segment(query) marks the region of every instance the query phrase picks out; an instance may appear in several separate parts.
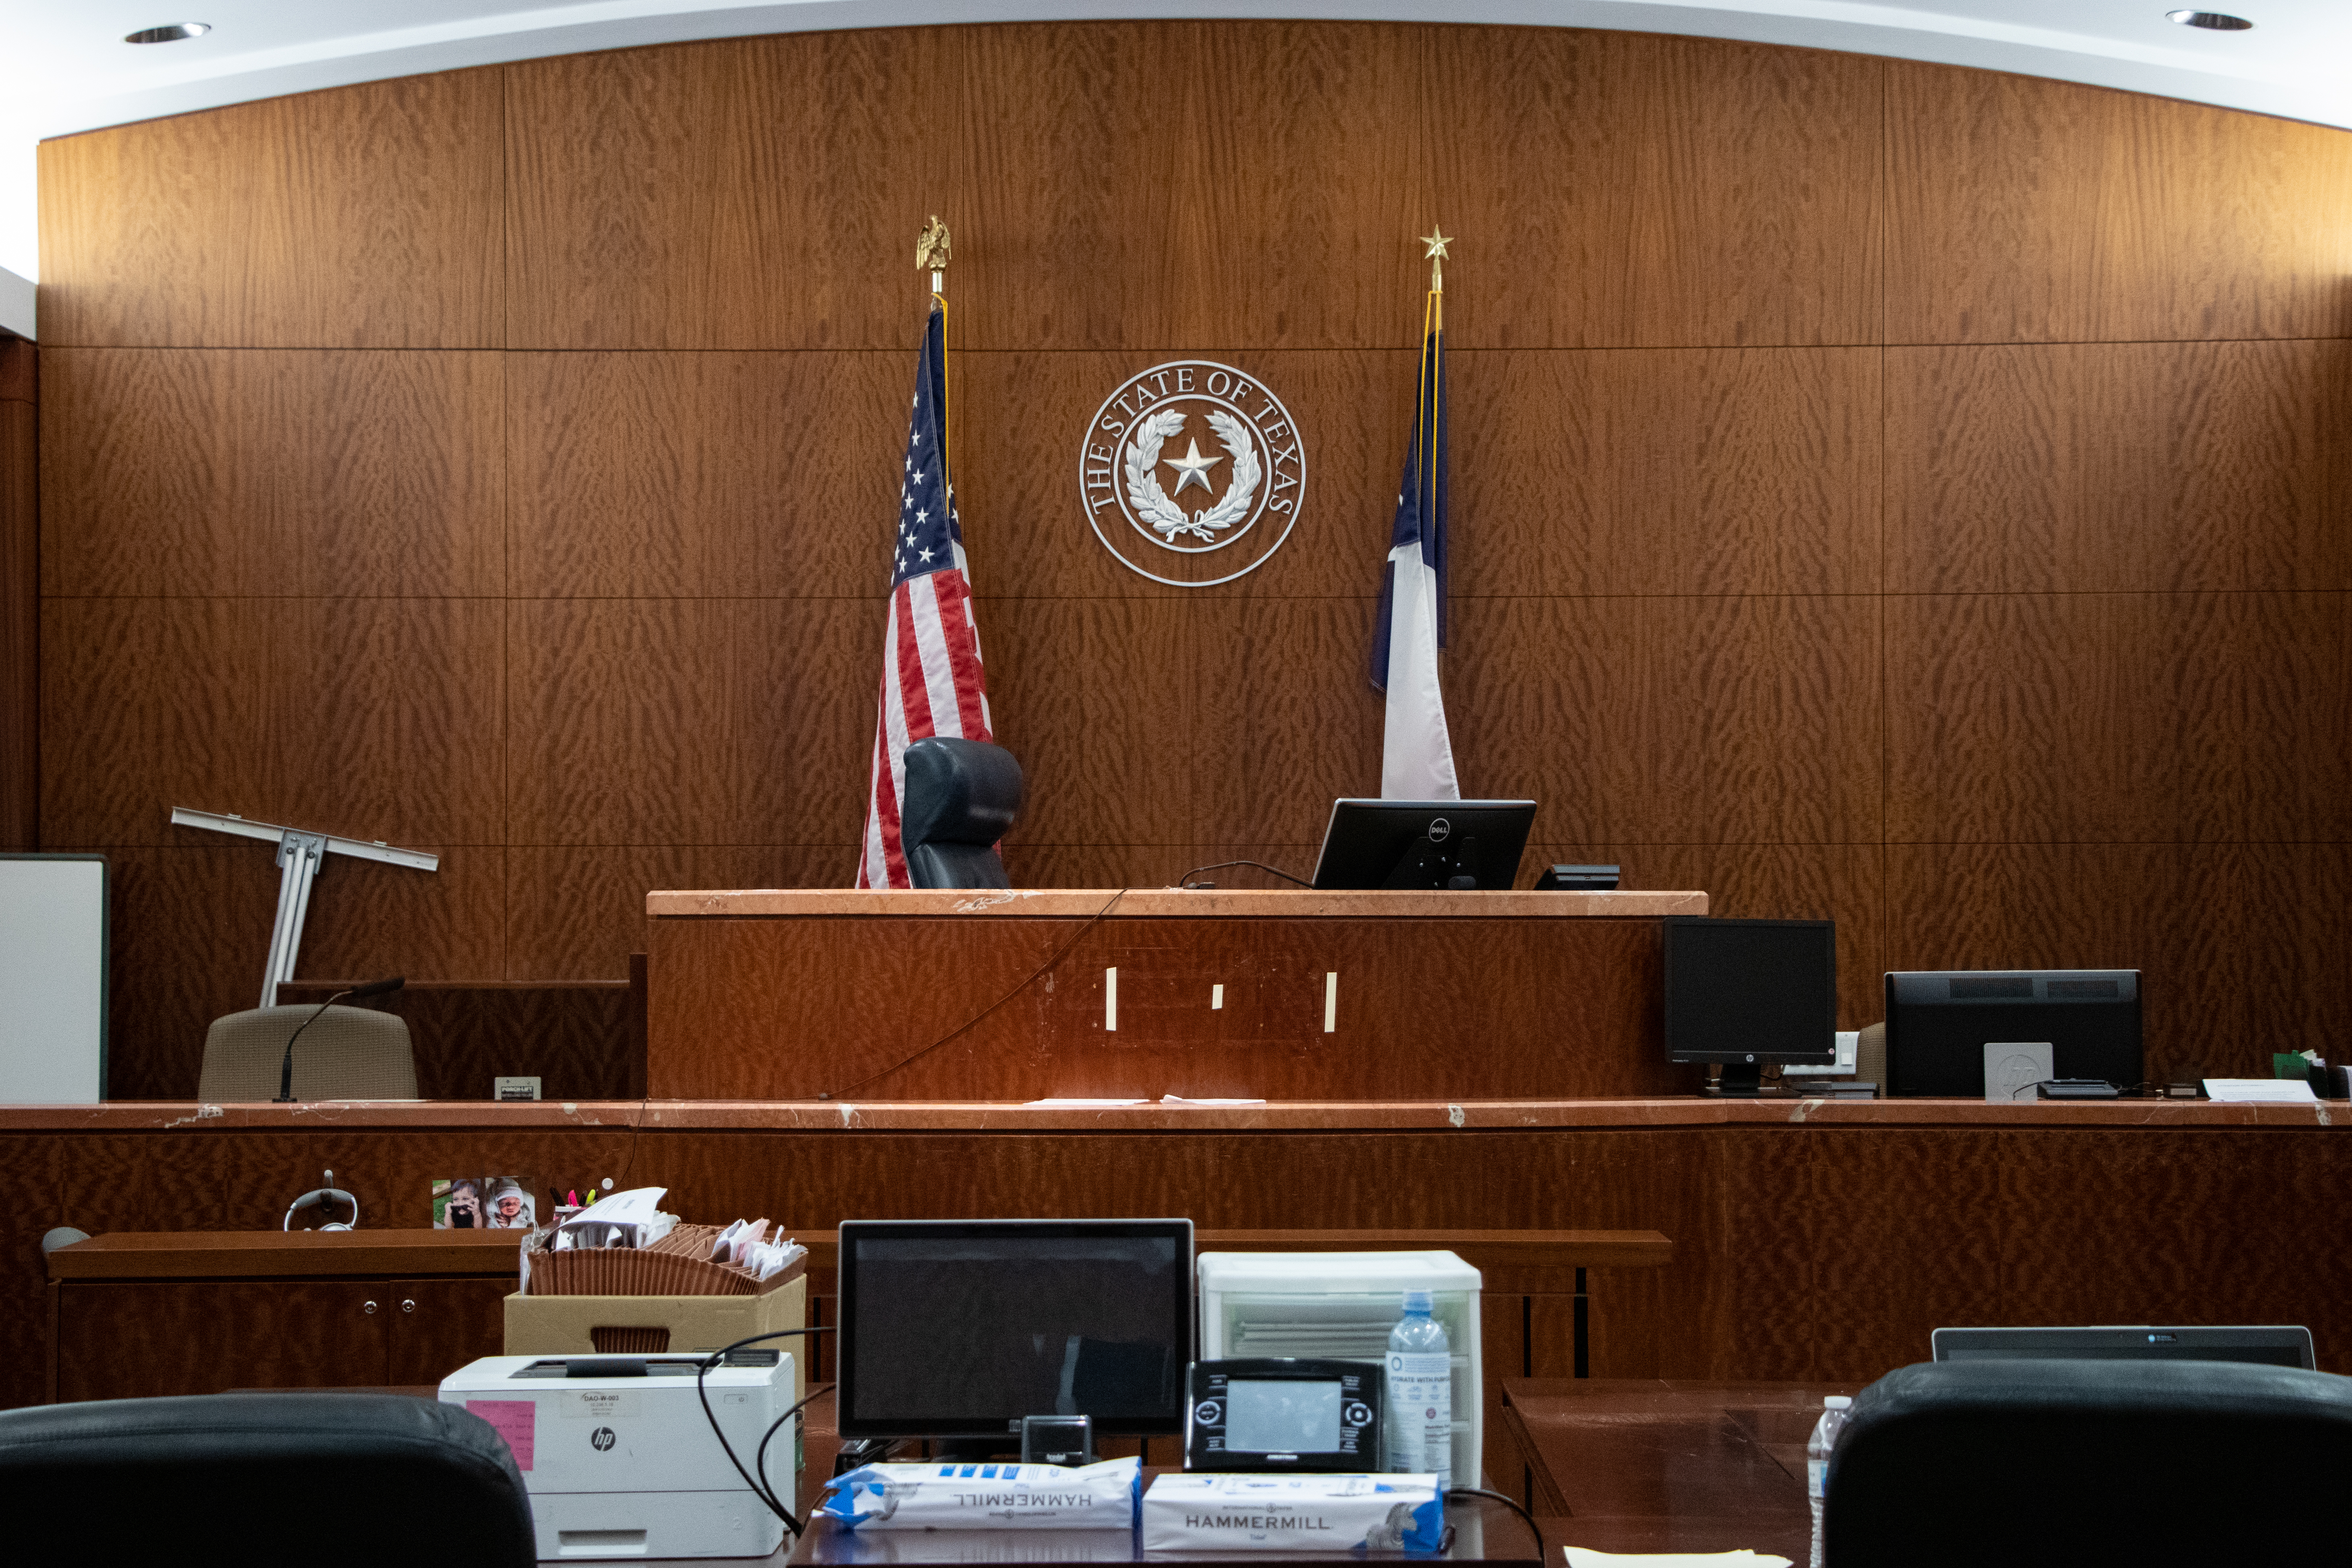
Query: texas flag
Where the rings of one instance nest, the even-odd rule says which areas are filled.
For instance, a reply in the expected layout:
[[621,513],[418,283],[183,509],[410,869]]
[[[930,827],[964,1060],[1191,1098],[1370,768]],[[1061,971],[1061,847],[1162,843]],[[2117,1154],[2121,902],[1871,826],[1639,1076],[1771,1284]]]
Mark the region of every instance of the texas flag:
[[1371,658],[1371,685],[1387,695],[1381,795],[1383,799],[1460,800],[1436,658],[1445,639],[1447,451],[1442,288],[1434,279],[1427,298],[1416,416],[1411,449],[1405,463],[1381,596]]

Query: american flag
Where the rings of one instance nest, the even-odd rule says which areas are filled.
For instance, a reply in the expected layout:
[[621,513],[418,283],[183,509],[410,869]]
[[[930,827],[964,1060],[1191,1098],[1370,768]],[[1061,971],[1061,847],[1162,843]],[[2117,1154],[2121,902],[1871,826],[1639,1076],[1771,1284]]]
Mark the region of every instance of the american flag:
[[893,537],[892,570],[867,815],[856,884],[859,888],[908,888],[910,881],[898,832],[904,789],[904,752],[910,742],[933,736],[992,740],[965,552],[948,470],[944,306],[935,298],[923,341],[902,472],[900,506]]

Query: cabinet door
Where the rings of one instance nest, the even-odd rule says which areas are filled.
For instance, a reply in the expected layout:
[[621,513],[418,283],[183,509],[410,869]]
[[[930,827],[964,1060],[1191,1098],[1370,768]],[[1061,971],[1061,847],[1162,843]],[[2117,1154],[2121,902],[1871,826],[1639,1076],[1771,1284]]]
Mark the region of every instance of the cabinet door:
[[478,1358],[503,1353],[504,1298],[514,1287],[513,1279],[502,1276],[496,1279],[393,1281],[382,1287],[392,1307],[387,1383],[394,1386],[436,1385],[445,1377]]
[[58,1398],[63,1401],[216,1393],[234,1388],[379,1386],[384,1384],[394,1304],[383,1286],[317,1281],[202,1281],[129,1282],[70,1280],[61,1284],[58,1304]]

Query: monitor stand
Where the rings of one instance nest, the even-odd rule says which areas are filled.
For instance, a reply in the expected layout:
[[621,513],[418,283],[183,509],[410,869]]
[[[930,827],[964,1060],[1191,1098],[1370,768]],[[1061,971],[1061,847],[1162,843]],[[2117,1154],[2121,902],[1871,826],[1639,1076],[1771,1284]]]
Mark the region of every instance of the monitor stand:
[[1725,1097],[1759,1097],[1762,1093],[1760,1063],[1723,1063],[1717,1083],[1709,1087],[1708,1092]]

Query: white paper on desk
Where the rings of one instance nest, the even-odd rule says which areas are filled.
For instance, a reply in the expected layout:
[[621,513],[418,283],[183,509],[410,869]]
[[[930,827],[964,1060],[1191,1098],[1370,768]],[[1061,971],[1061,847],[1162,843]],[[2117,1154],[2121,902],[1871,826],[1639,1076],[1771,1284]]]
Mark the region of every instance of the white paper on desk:
[[1108,1108],[1139,1106],[1146,1103],[1142,1099],[1097,1098],[1046,1098],[1023,1103],[1027,1107],[1043,1108]]
[[2293,1079],[2209,1079],[2202,1080],[2205,1089],[2211,1101],[2224,1103],[2281,1103],[2316,1104],[2317,1099],[2307,1081]]
[[1219,1107],[1258,1106],[1267,1103],[1264,1099],[1233,1098],[1190,1098],[1168,1094],[1161,1098],[1161,1104]]
[[1614,1553],[1570,1545],[1563,1547],[1570,1568],[1793,1568],[1788,1558],[1745,1550],[1709,1553]]

